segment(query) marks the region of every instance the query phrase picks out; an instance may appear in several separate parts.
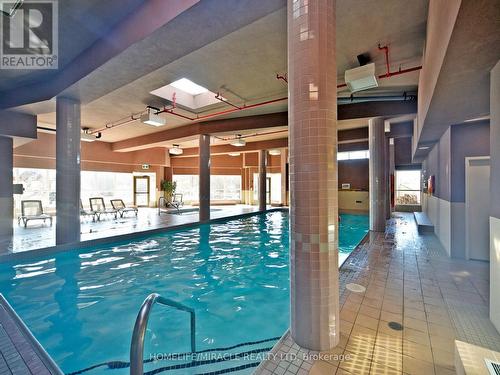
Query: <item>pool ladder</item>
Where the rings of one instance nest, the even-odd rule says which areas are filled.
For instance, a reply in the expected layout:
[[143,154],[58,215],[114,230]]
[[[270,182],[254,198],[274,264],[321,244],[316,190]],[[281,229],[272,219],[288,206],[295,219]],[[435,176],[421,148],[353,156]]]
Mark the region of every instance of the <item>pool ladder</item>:
[[130,375],[143,375],[144,373],[143,363],[144,347],[144,342],[147,325],[152,308],[157,303],[167,306],[173,307],[179,310],[188,312],[190,316],[191,344],[191,352],[196,353],[195,336],[196,329],[195,324],[195,313],[193,309],[175,301],[163,297],[156,293],[152,293],[146,298],[141,307],[137,316],[134,328],[131,342],[130,359]]

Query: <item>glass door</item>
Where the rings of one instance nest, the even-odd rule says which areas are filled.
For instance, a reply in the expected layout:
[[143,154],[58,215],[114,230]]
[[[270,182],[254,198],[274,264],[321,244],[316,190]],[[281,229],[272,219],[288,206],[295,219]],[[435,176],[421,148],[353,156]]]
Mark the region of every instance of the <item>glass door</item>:
[[145,207],[149,206],[150,196],[150,176],[134,176],[134,205],[141,207]]

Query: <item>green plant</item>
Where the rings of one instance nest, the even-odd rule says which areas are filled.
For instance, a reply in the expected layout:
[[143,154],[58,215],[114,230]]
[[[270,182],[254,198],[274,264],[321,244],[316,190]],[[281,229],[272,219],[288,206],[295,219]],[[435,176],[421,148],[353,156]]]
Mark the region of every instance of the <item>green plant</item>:
[[176,182],[175,182],[168,180],[162,180],[161,183],[161,190],[165,192],[164,193],[165,197],[170,197],[175,193],[176,187]]

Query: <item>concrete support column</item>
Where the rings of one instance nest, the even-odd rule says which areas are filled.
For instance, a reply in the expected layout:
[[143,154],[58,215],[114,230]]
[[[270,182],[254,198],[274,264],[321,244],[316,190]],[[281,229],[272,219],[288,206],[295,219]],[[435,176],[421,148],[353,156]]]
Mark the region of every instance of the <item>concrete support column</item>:
[[[393,210],[391,203],[392,194],[391,191],[391,175],[395,182],[395,148],[394,144],[395,140],[394,138],[389,138],[387,142],[388,144],[388,173],[387,203],[386,208],[387,206],[386,218],[389,219]],[[395,190],[393,193],[395,195]],[[395,202],[395,196],[394,197]]]
[[386,138],[384,130],[384,120],[381,118],[374,118],[369,121],[369,148],[370,152],[369,167],[369,189],[370,211],[370,230],[380,232],[385,232],[387,191],[386,170]]
[[491,205],[490,220],[490,319],[500,333],[500,293],[498,292],[500,289],[500,105],[500,60],[492,70],[490,80],[491,84],[490,93],[490,201]]
[[200,222],[205,222],[210,220],[210,135],[200,135],[199,138],[199,204],[199,218]]
[[56,243],[59,244],[71,243],[80,241],[80,172],[81,168],[80,161],[80,150],[81,126],[80,103],[72,99],[58,97],[56,101],[56,217]]
[[[5,240],[10,241],[13,234],[13,208],[14,203],[13,198],[13,138],[0,136],[0,240]],[[0,253],[2,250],[1,245],[0,247]]]
[[288,192],[287,194],[288,188],[287,168],[288,158],[288,153],[287,149],[282,149],[281,152],[280,167],[281,165],[281,203],[284,207],[288,205]]
[[267,178],[266,168],[267,168],[267,150],[259,150],[259,188],[258,192],[259,196],[259,211],[266,211],[267,196],[266,192]]
[[309,2],[302,0],[288,0],[288,34],[289,130],[290,209],[290,221],[291,335],[297,344],[311,350],[327,350],[337,346],[340,337],[339,314],[338,232],[337,164],[336,160],[337,142],[337,107],[335,39],[336,35],[335,0],[320,0]]

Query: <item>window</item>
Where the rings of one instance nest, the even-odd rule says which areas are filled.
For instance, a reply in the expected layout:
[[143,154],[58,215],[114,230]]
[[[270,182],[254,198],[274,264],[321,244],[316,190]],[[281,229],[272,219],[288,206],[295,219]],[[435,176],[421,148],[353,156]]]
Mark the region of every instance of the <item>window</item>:
[[396,170],[395,181],[396,185],[395,194],[395,201],[396,205],[420,205],[420,170]]
[[41,200],[44,210],[48,212],[54,212],[56,207],[56,171],[52,169],[17,168],[13,168],[13,173],[14,183],[19,184],[23,184],[24,189],[25,189],[23,194],[15,194],[14,198],[15,216],[19,215],[21,210],[21,200]]
[[81,171],[81,198],[84,206],[88,206],[90,197],[103,197],[106,205],[110,205],[109,201],[112,199],[122,199],[127,204],[132,204],[134,200],[133,197],[133,178],[131,173],[100,172],[94,171]]
[[351,160],[368,159],[369,157],[369,150],[362,150],[358,151],[338,152],[337,156],[337,160],[339,161],[344,160]]
[[[211,200],[241,200],[241,175],[211,175],[210,179],[211,193]],[[199,175],[173,175],[173,181],[177,183],[176,192],[183,194],[183,201],[199,201]]]

